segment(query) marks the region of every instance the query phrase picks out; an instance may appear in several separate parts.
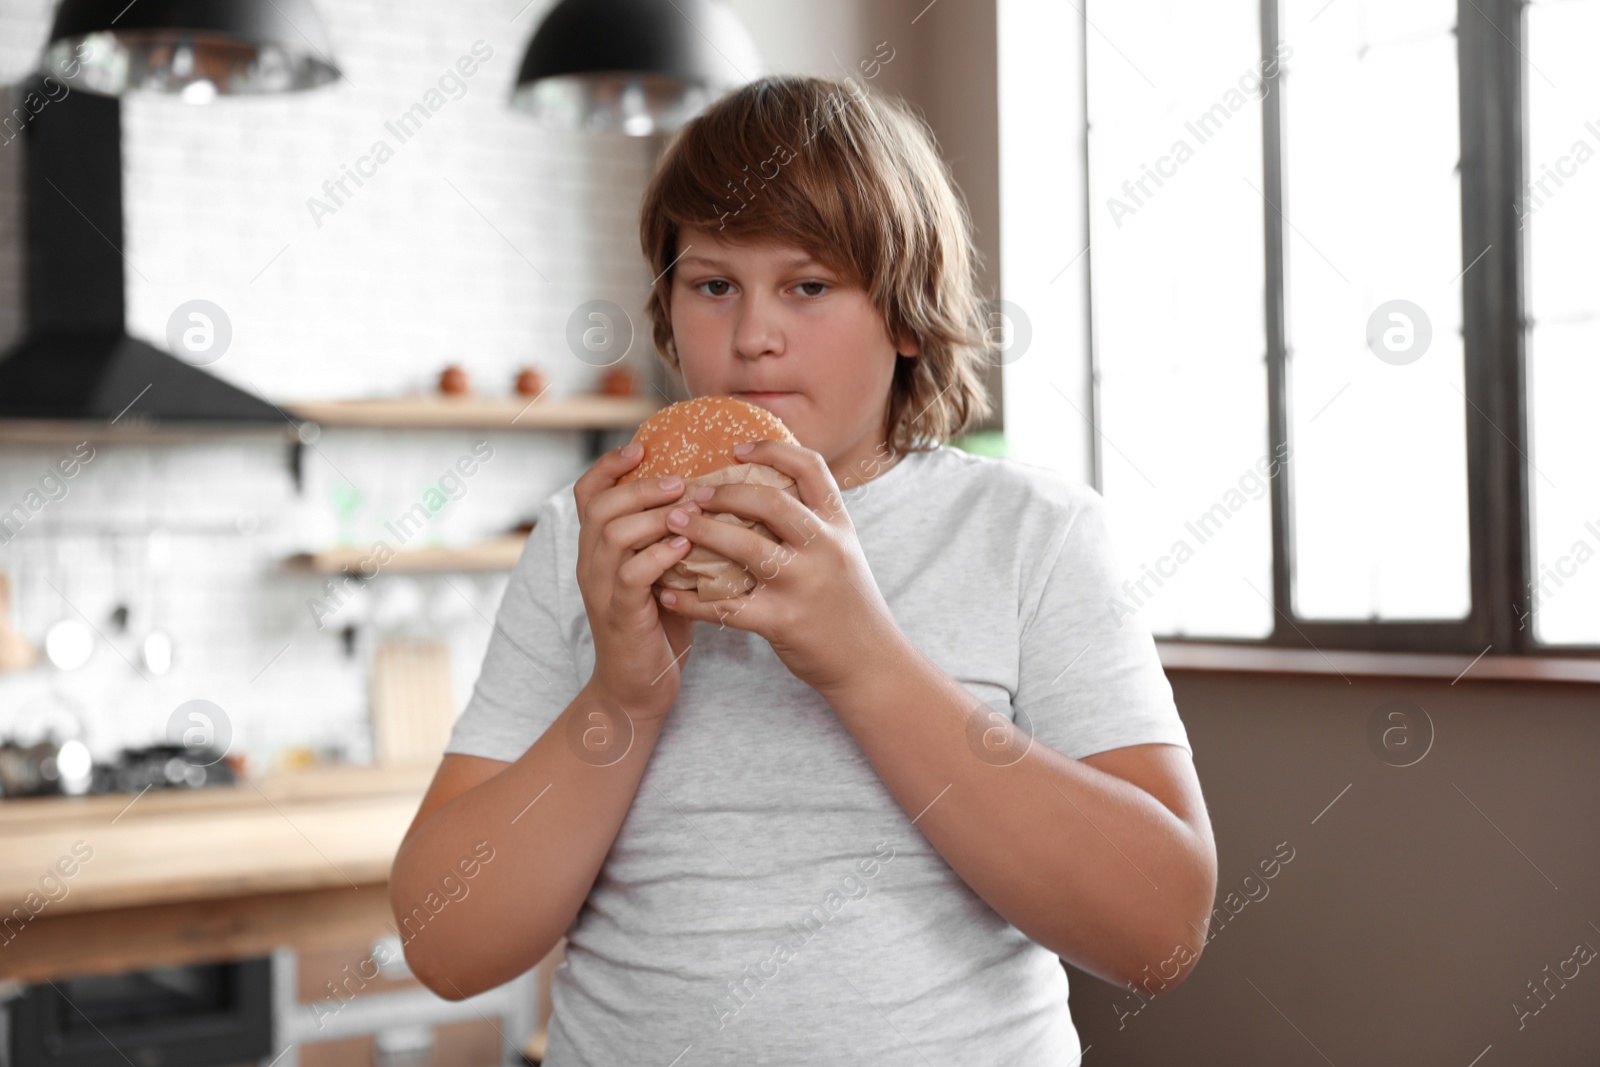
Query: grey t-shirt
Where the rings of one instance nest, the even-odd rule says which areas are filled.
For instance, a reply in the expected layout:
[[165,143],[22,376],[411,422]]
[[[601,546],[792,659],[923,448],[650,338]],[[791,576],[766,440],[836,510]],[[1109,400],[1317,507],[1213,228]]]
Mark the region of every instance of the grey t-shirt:
[[[822,696],[788,672],[764,638],[729,626],[697,622],[682,685],[632,804],[585,903],[567,931],[566,962],[555,971],[547,1066],[665,1064],[1004,1063],[1018,1067],[1063,1067],[1077,1062],[1079,1042],[1069,1013],[1067,975],[1055,955],[1027,938],[972,891],[912,823]],[[1109,606],[1125,575],[1110,543],[1102,496],[1043,467],[973,455],[946,445],[915,453],[842,496],[868,563],[897,624],[919,649],[984,705],[1010,718],[1024,711],[1035,739],[1073,758],[1154,741],[1190,748],[1150,634],[1137,617],[1116,619]],[[527,547],[510,580],[472,698],[454,728],[447,751],[510,761],[520,756],[574,698],[593,671],[593,642],[575,575],[579,526],[570,482],[541,506]]]

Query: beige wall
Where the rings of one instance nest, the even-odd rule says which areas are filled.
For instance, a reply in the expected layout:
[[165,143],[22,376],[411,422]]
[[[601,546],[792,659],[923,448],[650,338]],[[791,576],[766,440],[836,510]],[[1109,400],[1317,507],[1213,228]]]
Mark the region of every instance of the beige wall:
[[[1354,680],[1172,672],[1174,692],[1190,734],[1218,843],[1220,899],[1286,840],[1295,858],[1217,930],[1190,979],[1132,1016],[1133,996],[1073,970],[1071,1004],[1083,1039],[1100,1065],[1272,1064],[1453,1065],[1465,1067],[1492,1045],[1478,1065],[1594,1065],[1600,1012],[1600,960],[1588,965],[1520,1028],[1512,1005],[1584,941],[1599,951],[1600,877],[1600,781],[1594,772],[1600,747],[1600,699],[1590,685]],[[1377,759],[1367,744],[1368,719],[1379,704],[1398,697],[1424,707],[1435,725],[1434,745],[1416,765],[1396,768]]]

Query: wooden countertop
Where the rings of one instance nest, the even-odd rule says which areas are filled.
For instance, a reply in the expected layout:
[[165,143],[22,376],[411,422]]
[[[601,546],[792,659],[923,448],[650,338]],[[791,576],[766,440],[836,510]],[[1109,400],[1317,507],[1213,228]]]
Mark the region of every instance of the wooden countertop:
[[[432,777],[433,767],[320,769],[265,777],[227,787],[79,797],[21,798],[0,801],[0,899],[7,908],[22,906],[30,894],[45,902],[38,918],[102,909],[386,883],[392,859]],[[67,878],[56,869],[59,859],[72,860],[92,851]]]

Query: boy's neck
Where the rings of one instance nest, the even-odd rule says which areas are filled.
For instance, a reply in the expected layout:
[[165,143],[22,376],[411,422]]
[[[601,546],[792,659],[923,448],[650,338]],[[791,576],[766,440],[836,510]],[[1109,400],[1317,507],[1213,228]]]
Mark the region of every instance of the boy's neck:
[[830,471],[840,490],[846,490],[865,484],[889,471],[903,458],[903,454],[892,451],[886,442],[880,442],[864,456],[844,456],[829,463]]

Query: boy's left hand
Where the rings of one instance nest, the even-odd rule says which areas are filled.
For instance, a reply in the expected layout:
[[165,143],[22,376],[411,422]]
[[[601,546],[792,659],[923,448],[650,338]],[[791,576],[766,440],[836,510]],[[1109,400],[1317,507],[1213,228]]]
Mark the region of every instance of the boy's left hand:
[[[900,633],[875,582],[828,466],[820,453],[782,440],[763,440],[739,460],[767,465],[795,479],[800,499],[770,486],[738,482],[716,486],[709,500],[697,501],[704,514],[689,514],[682,524],[669,517],[669,528],[745,567],[757,584],[748,594],[724,600],[701,601],[695,591],[657,590],[664,608],[693,620],[723,624],[764,636],[791,672],[827,698],[858,686],[882,650],[901,638]],[[780,545],[743,526],[714,519],[709,513],[721,511],[762,522],[784,542]]]

